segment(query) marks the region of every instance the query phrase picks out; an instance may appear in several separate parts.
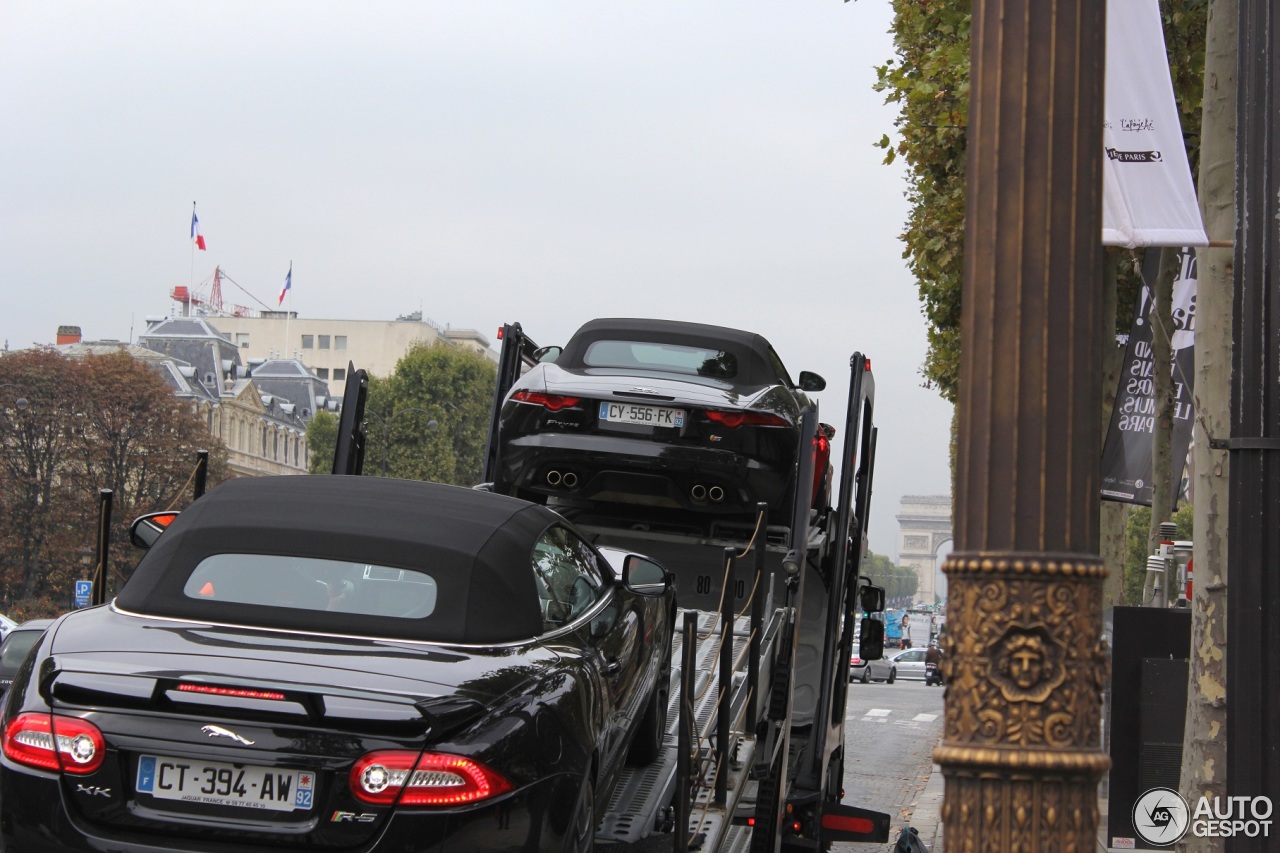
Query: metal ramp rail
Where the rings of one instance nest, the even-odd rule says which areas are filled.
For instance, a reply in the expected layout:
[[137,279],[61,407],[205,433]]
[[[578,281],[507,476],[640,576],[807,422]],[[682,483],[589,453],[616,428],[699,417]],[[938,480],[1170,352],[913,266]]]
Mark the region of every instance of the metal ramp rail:
[[[706,758],[696,776],[687,832],[690,838],[701,836],[696,846],[703,850],[744,851],[749,847],[751,831],[742,820],[734,824],[734,815],[746,807],[754,808],[754,781],[749,778],[755,754],[756,734],[745,730],[749,697],[747,673],[751,617],[742,615],[734,620],[732,634],[734,667],[730,695],[731,720],[731,758],[728,769],[728,793],[724,805],[715,804],[715,750],[704,745],[714,741],[718,693],[716,686],[720,640],[719,615],[713,612],[681,610],[697,617],[694,684],[694,710],[695,732],[710,734],[700,739],[704,746],[698,749],[699,757]],[[673,840],[671,804],[677,781],[679,708],[684,656],[684,634],[678,630],[673,638],[672,679],[664,747],[658,759],[646,767],[626,767],[597,829],[596,842],[621,845],[634,844],[657,834]],[[771,615],[761,638],[761,682],[768,684],[774,639],[781,623],[780,611]]]

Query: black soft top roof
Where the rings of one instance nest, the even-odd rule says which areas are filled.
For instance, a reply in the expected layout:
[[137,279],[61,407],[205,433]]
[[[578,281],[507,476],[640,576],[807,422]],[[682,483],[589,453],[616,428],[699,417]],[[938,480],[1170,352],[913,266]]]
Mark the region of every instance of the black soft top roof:
[[734,384],[751,385],[767,385],[785,381],[776,372],[769,357],[772,347],[766,339],[757,333],[713,325],[669,320],[629,318],[600,318],[588,322],[580,327],[567,342],[555,364],[568,369],[582,369],[587,346],[599,340],[628,340],[665,342],[693,346],[721,345],[738,358],[738,376]]
[[[439,484],[369,477],[303,475],[236,479],[218,486],[185,510],[142,559],[115,601],[123,609],[147,614],[305,630],[477,644],[501,643],[528,638],[541,633],[542,623],[531,565],[532,546],[544,530],[564,519],[544,507],[490,493]],[[183,595],[183,585],[201,559],[219,553],[307,556],[408,569],[429,567],[443,605],[425,619],[372,619],[362,614],[301,611],[201,600]]]

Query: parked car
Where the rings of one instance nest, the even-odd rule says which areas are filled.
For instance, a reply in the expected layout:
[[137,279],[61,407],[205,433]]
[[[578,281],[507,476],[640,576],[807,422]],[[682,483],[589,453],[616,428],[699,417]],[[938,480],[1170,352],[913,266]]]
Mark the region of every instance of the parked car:
[[9,631],[18,624],[13,620],[0,614],[0,641],[2,641]]
[[150,548],[112,603],[66,614],[48,629],[15,682],[4,714],[0,779],[0,848],[11,850],[69,851],[402,850],[589,850],[597,818],[625,762],[648,763],[663,749],[675,605],[672,579],[660,566],[640,555],[595,547],[548,508],[472,489],[371,477],[287,476],[233,480],[216,487],[165,527],[161,514],[136,520],[130,538]]
[[[632,515],[640,507],[687,517],[751,516],[761,500],[771,505],[771,521],[788,522],[800,433],[800,413],[813,405],[809,394],[823,389],[826,381],[816,374],[802,371],[794,382],[771,345],[759,334],[709,325],[650,319],[597,319],[583,325],[562,348],[543,348],[541,361],[513,385],[501,408],[494,491],[544,502],[549,498],[607,508],[625,504]],[[810,440],[815,457],[815,482],[806,485],[815,507],[823,508],[830,498],[830,428],[822,426]]]
[[927,650],[922,648],[909,648],[889,655],[879,660],[866,662],[863,667],[860,678],[863,684],[872,681],[882,681],[892,684],[898,679],[925,680],[925,654]]
[[4,697],[13,681],[14,677],[30,651],[53,620],[49,619],[36,619],[14,625],[0,642],[0,700]]

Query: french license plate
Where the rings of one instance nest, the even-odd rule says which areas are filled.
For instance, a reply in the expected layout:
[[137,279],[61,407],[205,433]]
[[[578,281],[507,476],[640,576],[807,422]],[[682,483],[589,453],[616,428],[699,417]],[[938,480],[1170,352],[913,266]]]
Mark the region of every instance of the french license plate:
[[139,761],[136,790],[159,799],[277,811],[308,810],[312,808],[316,780],[314,771],[184,759],[166,756],[142,755]]
[[634,404],[601,402],[599,412],[599,421],[611,424],[631,424],[673,428],[683,427],[686,412],[679,409]]

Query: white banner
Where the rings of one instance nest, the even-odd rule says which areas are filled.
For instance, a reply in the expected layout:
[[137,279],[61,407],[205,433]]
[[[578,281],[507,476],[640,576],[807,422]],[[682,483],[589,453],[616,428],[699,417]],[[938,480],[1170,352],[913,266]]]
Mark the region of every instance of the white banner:
[[1113,0],[1107,4],[1103,190],[1103,244],[1129,247],[1150,246],[1208,246],[1188,163],[1174,96],[1157,0]]

